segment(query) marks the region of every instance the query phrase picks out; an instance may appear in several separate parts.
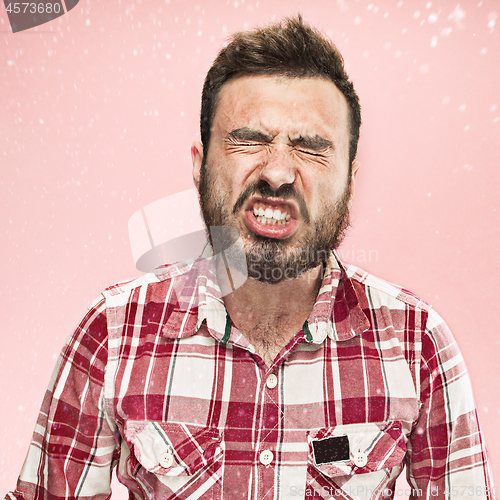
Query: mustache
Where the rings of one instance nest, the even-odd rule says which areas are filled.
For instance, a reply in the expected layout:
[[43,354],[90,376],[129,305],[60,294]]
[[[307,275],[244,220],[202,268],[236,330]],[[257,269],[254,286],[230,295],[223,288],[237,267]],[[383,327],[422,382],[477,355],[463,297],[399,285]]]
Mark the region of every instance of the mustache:
[[305,202],[302,197],[291,184],[286,184],[280,187],[276,190],[272,189],[267,182],[263,180],[259,180],[246,188],[237,199],[232,212],[234,216],[242,207],[245,203],[252,195],[257,194],[264,198],[277,197],[285,200],[289,199],[293,199],[298,203],[301,215],[308,224],[310,220],[309,212]]

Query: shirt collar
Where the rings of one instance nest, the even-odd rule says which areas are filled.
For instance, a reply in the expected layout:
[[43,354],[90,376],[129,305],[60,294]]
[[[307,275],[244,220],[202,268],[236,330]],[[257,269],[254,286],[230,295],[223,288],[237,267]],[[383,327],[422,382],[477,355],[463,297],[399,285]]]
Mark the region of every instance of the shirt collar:
[[335,252],[332,252],[327,263],[322,284],[312,311],[304,327],[309,330],[310,335],[308,340],[313,343],[318,344],[323,342],[327,336],[336,341],[342,341],[347,340],[367,330],[370,326],[369,320],[360,305],[353,283],[349,277],[344,265],[339,259]]
[[[209,332],[216,340],[225,343],[229,340],[238,344],[245,343],[241,336],[231,338],[235,329],[231,332],[229,318],[216,277],[214,256],[205,251],[200,258],[190,265],[177,266],[177,271],[170,276],[172,293],[176,295],[170,301],[173,305],[172,311],[163,328],[163,334],[169,338],[182,338],[194,335],[205,321]],[[321,344],[327,336],[336,341],[345,341],[367,330],[370,326],[369,320],[360,305],[354,285],[348,275],[345,267],[333,251],[326,265],[322,283],[313,310],[304,325],[304,331],[307,341],[316,344]]]
[[170,271],[170,266],[162,273],[161,280],[170,279],[170,296],[168,300],[172,306],[172,310],[162,329],[163,335],[171,339],[185,338],[194,335],[205,321],[210,334],[217,340],[221,342],[227,342],[228,332],[227,326],[229,317],[225,308],[215,269],[216,269],[216,258],[208,244],[199,258],[193,262],[186,264],[176,264],[174,273]]

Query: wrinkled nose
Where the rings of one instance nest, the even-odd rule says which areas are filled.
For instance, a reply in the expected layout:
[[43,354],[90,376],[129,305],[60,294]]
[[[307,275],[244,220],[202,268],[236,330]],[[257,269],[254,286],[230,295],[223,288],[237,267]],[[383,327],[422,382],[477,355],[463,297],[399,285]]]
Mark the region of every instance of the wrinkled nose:
[[262,167],[260,174],[260,179],[266,181],[273,190],[276,191],[284,185],[291,185],[295,182],[296,176],[296,171],[289,153],[280,148],[281,149],[274,149],[269,152],[264,165]]

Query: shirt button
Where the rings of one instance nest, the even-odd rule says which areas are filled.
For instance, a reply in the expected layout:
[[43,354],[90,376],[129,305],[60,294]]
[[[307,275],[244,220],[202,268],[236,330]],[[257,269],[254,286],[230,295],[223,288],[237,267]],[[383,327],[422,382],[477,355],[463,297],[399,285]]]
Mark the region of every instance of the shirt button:
[[273,453],[269,450],[265,450],[260,453],[260,457],[259,457],[261,464],[265,465],[265,466],[269,465],[272,461],[274,457],[273,458]]
[[161,454],[160,459],[160,466],[164,468],[168,468],[172,466],[174,459],[173,454],[169,452],[165,452]]
[[270,375],[269,375],[266,381],[266,384],[269,389],[273,389],[277,386],[278,380],[276,375],[272,374]]
[[364,467],[367,463],[367,454],[360,451],[358,451],[358,452],[354,454],[354,462],[356,466],[360,467]]

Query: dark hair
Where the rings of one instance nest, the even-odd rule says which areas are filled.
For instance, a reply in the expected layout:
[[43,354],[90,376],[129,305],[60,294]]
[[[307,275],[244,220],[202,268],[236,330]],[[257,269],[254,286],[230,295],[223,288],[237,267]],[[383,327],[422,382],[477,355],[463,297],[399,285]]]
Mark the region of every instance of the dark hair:
[[317,77],[331,80],[346,98],[349,110],[350,130],[349,161],[350,166],[356,155],[361,119],[359,99],[349,78],[345,71],[343,58],[337,48],[318,31],[302,21],[301,14],[295,18],[286,18],[282,21],[262,29],[236,33],[228,45],[221,50],[207,74],[203,87],[200,126],[205,159],[208,152],[212,126],[221,88],[227,82],[236,76],[274,75],[295,78]]

